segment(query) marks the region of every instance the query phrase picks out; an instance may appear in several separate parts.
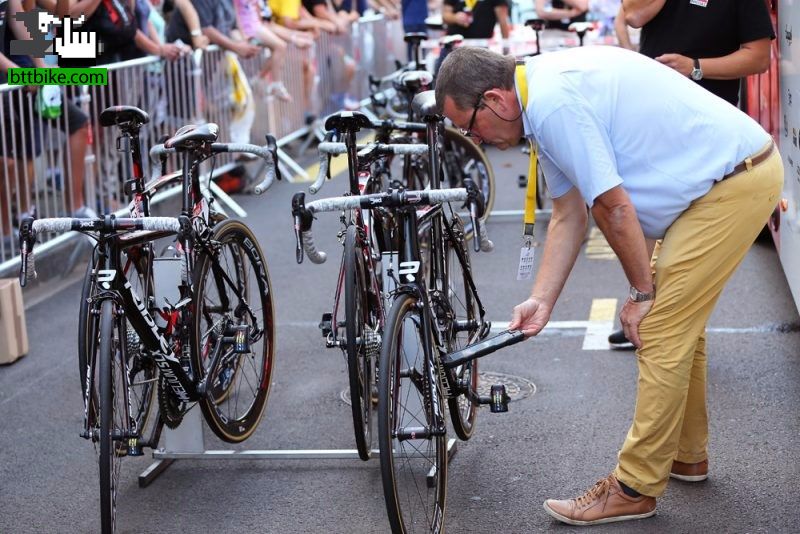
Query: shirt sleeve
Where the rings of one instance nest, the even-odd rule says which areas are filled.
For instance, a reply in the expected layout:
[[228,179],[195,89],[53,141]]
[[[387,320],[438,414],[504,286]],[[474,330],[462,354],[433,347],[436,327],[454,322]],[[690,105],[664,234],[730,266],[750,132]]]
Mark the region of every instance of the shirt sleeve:
[[763,0],[740,0],[738,3],[738,13],[739,43],[745,43],[766,38],[774,39],[776,37],[769,11],[766,4]]
[[[215,25],[216,11],[216,7],[213,0],[192,0],[192,3],[197,13],[199,19],[200,27],[204,28]],[[181,13],[176,9],[177,13],[173,13],[173,16]]]
[[[624,182],[618,173],[615,157],[606,126],[602,123],[583,96],[568,83],[557,83],[550,88],[545,96],[549,109],[540,117],[534,116],[532,120],[534,135],[539,144],[544,173],[553,198],[561,197],[573,186],[578,188],[587,205],[591,207],[598,196]],[[537,100],[533,100],[534,108]]]

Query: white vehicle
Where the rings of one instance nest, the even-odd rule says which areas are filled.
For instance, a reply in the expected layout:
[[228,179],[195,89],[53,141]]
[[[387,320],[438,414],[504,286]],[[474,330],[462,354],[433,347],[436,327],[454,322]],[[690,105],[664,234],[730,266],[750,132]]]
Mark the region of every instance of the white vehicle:
[[[772,44],[771,65],[767,73],[749,77],[743,88],[742,107],[751,116],[757,120],[775,139],[783,159],[785,172],[783,193],[769,222],[775,242],[796,306],[800,309],[800,150],[798,139],[800,132],[800,6],[791,0],[780,0],[776,2],[768,2],[777,37]],[[794,40],[793,29],[797,29],[798,34]]]

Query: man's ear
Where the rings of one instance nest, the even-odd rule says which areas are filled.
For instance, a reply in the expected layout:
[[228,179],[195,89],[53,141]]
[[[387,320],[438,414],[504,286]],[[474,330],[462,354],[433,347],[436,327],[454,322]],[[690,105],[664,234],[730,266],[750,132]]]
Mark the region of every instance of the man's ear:
[[507,99],[507,93],[509,92],[498,88],[494,88],[484,92],[483,102],[488,103],[499,110],[504,109],[508,106]]

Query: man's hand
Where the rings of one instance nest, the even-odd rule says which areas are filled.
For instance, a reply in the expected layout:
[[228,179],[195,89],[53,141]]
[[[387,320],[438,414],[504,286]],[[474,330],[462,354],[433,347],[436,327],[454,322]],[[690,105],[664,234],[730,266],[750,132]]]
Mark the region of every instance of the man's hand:
[[159,56],[170,61],[176,60],[184,54],[189,52],[190,50],[187,46],[183,45],[179,45],[172,43],[166,43],[159,46]]
[[541,331],[550,319],[551,311],[550,307],[540,300],[534,297],[530,298],[516,306],[513,311],[511,322],[509,324],[509,330],[519,330],[523,332],[526,337],[535,336]]
[[664,54],[655,58],[655,60],[675,70],[686,77],[690,76],[691,72],[694,67],[693,59],[687,57],[679,54],[669,53],[671,54]]
[[240,41],[235,46],[234,52],[241,57],[247,59],[255,56],[260,50],[258,46],[246,42]]
[[641,340],[639,334],[639,326],[644,317],[648,314],[652,307],[654,302],[653,300],[635,303],[628,298],[623,306],[619,316],[626,338],[632,342],[635,347],[641,348]]
[[196,35],[192,35],[191,38],[192,44],[195,49],[205,49],[210,43],[209,39],[206,35],[202,34]]
[[465,28],[469,27],[472,22],[472,15],[461,11],[454,14],[455,20],[456,20],[456,24]]

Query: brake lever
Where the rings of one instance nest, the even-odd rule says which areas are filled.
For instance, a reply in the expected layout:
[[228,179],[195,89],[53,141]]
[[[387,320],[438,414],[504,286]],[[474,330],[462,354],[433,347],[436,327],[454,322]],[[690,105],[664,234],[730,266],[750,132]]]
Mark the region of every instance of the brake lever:
[[292,213],[294,217],[294,232],[296,240],[296,260],[299,265],[303,262],[304,254],[302,242],[303,232],[310,230],[313,220],[313,216],[305,207],[305,192],[297,192],[292,199]]
[[21,288],[27,286],[29,266],[28,262],[29,257],[32,252],[35,240],[35,236],[33,233],[33,227],[34,217],[27,217],[20,222],[19,235],[20,256],[21,262],[19,280]]
[[282,178],[279,164],[278,163],[278,150],[277,141],[275,137],[270,134],[266,134],[266,141],[268,149],[272,155],[274,167],[275,176],[277,180],[282,180]]
[[473,232],[473,246],[475,252],[479,252],[481,248],[480,239],[480,218],[483,214],[483,199],[481,193],[472,179],[466,177],[464,184],[467,191],[467,201],[469,205],[470,216]]

